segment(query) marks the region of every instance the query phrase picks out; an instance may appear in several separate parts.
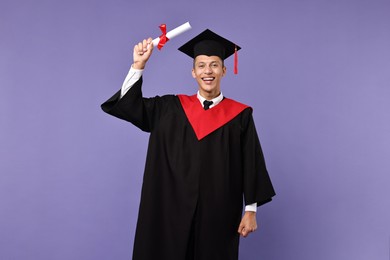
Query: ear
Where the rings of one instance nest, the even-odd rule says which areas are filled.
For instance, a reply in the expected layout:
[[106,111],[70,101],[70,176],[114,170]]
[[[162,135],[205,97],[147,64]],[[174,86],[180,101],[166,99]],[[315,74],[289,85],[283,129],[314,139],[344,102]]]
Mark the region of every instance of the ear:
[[192,77],[195,78],[196,78],[196,75],[194,69],[192,69],[191,74],[192,72]]
[[227,70],[226,66],[223,66],[223,72],[222,76],[225,76],[227,71]]

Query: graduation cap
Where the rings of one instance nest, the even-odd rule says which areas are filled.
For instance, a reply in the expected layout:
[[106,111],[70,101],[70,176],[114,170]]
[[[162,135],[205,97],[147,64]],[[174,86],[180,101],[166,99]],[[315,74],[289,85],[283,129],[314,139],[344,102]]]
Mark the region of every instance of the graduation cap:
[[215,33],[208,29],[199,34],[179,48],[180,51],[195,59],[198,55],[217,56],[224,60],[234,54],[234,74],[238,74],[238,58],[237,51],[241,49],[239,46]]

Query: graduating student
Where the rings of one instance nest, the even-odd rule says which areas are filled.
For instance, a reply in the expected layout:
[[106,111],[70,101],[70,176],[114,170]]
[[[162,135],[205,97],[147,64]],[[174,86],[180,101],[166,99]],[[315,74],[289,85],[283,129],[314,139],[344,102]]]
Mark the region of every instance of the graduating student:
[[[133,260],[237,260],[240,234],[244,237],[257,229],[256,208],[270,201],[275,193],[268,174],[252,115],[252,108],[222,95],[220,82],[227,71],[223,61],[241,48],[210,30],[206,30],[178,49],[193,58],[192,74],[198,85],[198,93],[192,96],[180,95],[168,95],[145,98],[142,94],[142,72],[153,51],[152,39],[143,40],[134,47],[133,63],[121,89],[102,105],[102,109],[109,114],[132,123],[142,130],[150,133],[133,254]],[[246,206],[243,215],[243,202]]]

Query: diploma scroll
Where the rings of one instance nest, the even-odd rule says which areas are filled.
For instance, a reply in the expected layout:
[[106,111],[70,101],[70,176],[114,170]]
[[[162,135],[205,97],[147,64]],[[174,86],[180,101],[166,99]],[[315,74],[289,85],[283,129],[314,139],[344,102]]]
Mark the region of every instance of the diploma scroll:
[[[192,28],[189,22],[186,22],[180,26],[166,33],[166,37],[170,40],[179,35],[191,29]],[[160,41],[160,37],[156,37],[152,42],[155,48],[159,43]]]

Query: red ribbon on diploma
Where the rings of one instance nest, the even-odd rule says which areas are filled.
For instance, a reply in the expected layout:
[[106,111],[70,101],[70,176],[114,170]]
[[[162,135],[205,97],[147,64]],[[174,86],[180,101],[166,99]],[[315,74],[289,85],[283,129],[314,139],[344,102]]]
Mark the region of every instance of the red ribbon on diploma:
[[165,44],[165,43],[169,41],[169,40],[166,36],[166,24],[161,24],[159,27],[162,32],[162,35],[159,37],[160,39],[157,47],[160,51],[161,49]]

